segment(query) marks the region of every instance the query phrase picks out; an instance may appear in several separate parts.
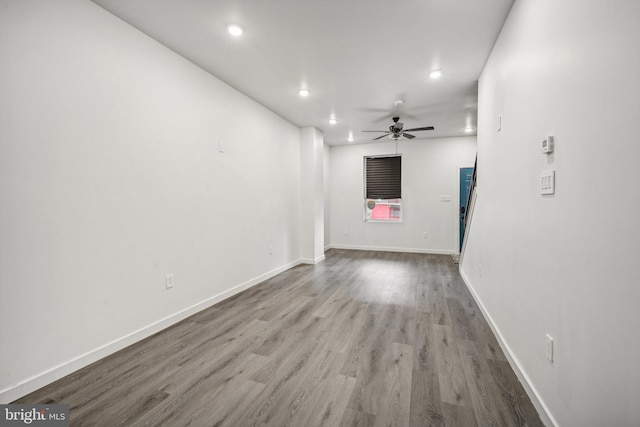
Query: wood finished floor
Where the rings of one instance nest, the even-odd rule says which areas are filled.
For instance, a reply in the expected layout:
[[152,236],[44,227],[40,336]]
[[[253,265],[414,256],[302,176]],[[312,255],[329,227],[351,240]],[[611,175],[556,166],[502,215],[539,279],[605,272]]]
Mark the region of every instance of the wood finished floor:
[[315,266],[300,265],[193,316],[169,328],[18,400],[16,403],[69,403],[72,426],[85,426],[445,426],[539,426],[543,425],[471,296],[450,257],[442,255],[330,250],[325,261]]

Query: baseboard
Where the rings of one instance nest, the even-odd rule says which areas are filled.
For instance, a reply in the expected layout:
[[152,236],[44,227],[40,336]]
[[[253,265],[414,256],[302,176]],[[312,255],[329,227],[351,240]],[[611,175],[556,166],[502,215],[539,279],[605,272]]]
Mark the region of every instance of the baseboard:
[[277,268],[209,298],[164,318],[150,324],[142,328],[97,348],[25,380],[0,391],[0,404],[10,403],[22,397],[97,361],[126,347],[152,335],[192,315],[197,313],[279,274],[302,263],[301,259]]
[[420,248],[409,248],[387,247],[367,246],[353,245],[331,244],[331,249],[359,250],[389,252],[416,253],[435,254],[450,255],[458,252],[454,250],[426,249]]
[[300,259],[299,262],[305,264],[309,264],[314,265],[319,263],[325,260],[325,255],[323,254],[315,259],[303,258]]
[[533,385],[525,371],[522,368],[518,360],[512,352],[490,315],[487,311],[479,297],[472,287],[468,278],[462,269],[462,264],[460,264],[459,270],[462,278],[479,308],[482,314],[489,325],[506,357],[509,363],[539,414],[542,421],[546,426],[558,427],[558,424],[552,415],[536,389]]

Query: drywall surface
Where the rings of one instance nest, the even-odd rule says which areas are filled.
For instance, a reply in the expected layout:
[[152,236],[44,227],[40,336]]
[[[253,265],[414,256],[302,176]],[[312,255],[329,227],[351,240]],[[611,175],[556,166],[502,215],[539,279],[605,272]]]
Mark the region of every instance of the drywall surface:
[[[640,425],[640,336],[638,332],[640,321],[637,263],[640,258],[640,226],[635,214],[640,210],[640,183],[637,170],[640,157],[637,129],[640,118],[640,3],[636,1],[523,1],[516,1],[479,81],[478,176],[478,198],[461,270],[510,353],[518,369],[549,414],[550,421],[562,426],[621,426]],[[540,195],[540,172],[555,169],[555,195]],[[545,334],[551,334],[555,343],[553,363],[548,362],[545,353]],[[541,144],[546,135],[555,135],[555,152],[542,155]]]
[[323,190],[324,198],[323,202],[324,208],[324,242],[325,248],[330,246],[330,242],[331,238],[330,233],[331,228],[330,213],[330,162],[331,146],[327,144],[324,144],[323,151]]
[[[4,402],[164,326],[197,309],[273,273],[296,264],[299,257],[300,156],[299,129],[88,1],[68,0],[54,2],[29,0],[0,2],[0,240],[0,398]],[[174,288],[165,288],[165,275],[174,275]]]
[[324,147],[323,135],[318,129],[311,127],[305,127],[300,130],[300,187],[301,191],[300,202],[300,258],[302,262],[314,264],[324,259],[324,183],[323,173]]
[[[476,152],[476,140],[474,136],[465,137],[428,139],[398,142],[398,153],[402,153],[402,184],[403,222],[397,223],[363,222],[364,196],[363,156],[396,154],[396,145],[394,141],[331,147],[330,174],[331,246],[344,248],[443,253],[458,253],[459,168],[473,166]],[[441,201],[442,196],[450,196],[452,201],[446,202]]]

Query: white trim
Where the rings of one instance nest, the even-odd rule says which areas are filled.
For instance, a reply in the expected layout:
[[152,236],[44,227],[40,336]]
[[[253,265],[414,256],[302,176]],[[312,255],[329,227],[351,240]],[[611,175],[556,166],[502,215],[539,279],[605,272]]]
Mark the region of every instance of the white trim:
[[126,347],[152,335],[190,316],[277,275],[302,263],[301,259],[277,268],[193,305],[108,343],[31,377],[19,383],[6,388],[0,391],[0,403],[8,403],[13,401],[70,374]]
[[521,366],[517,358],[513,353],[480,299],[470,284],[469,280],[462,269],[462,263],[460,263],[459,270],[461,276],[465,284],[469,290],[485,319],[489,325],[506,357],[509,363],[539,414],[541,419],[545,426],[558,426],[558,424],[552,415],[549,409],[534,386],[532,384],[528,376]]
[[446,255],[457,254],[457,251],[453,250],[432,249],[414,248],[383,247],[371,246],[348,245],[336,244],[332,244],[330,248],[335,249],[358,250],[386,252],[420,253],[431,254],[442,254]]
[[319,263],[325,260],[325,255],[323,254],[315,259],[301,258],[299,261],[300,263],[305,264],[309,264],[314,265]]

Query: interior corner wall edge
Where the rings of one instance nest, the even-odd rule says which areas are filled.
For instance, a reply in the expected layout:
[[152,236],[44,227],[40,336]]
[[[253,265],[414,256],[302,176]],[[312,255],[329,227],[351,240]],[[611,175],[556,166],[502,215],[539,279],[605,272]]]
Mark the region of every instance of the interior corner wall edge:
[[[52,372],[63,373],[63,367],[91,353],[173,318],[177,321],[182,314],[299,262],[299,236],[300,174],[299,129],[92,3],[84,0],[0,2],[0,183],[0,386],[2,402],[15,397],[11,390],[27,391]],[[174,288],[165,288],[167,274],[173,274]]]
[[330,232],[331,228],[330,209],[330,160],[331,146],[325,143],[323,147],[323,188],[324,202],[323,206],[324,212],[324,240],[325,252],[331,245],[331,239]]
[[325,223],[324,214],[324,137],[321,131],[313,127],[302,127],[300,131],[300,227],[300,240],[299,249],[300,257],[306,263],[324,259],[324,227]]
[[[640,211],[640,181],[636,178],[640,148],[637,142],[637,126],[640,121],[640,49],[640,2],[517,0],[514,5],[486,65],[479,82],[478,128],[478,196],[461,269],[469,287],[477,298],[524,378],[547,413],[541,416],[550,425],[567,426],[640,425],[640,364],[640,341],[638,337],[640,289],[636,264],[640,258],[640,227],[634,213]],[[555,195],[540,195],[540,177],[543,170],[555,170]],[[543,155],[541,141],[549,135],[555,136],[555,151]],[[546,334],[553,338],[553,362],[546,360]]]

